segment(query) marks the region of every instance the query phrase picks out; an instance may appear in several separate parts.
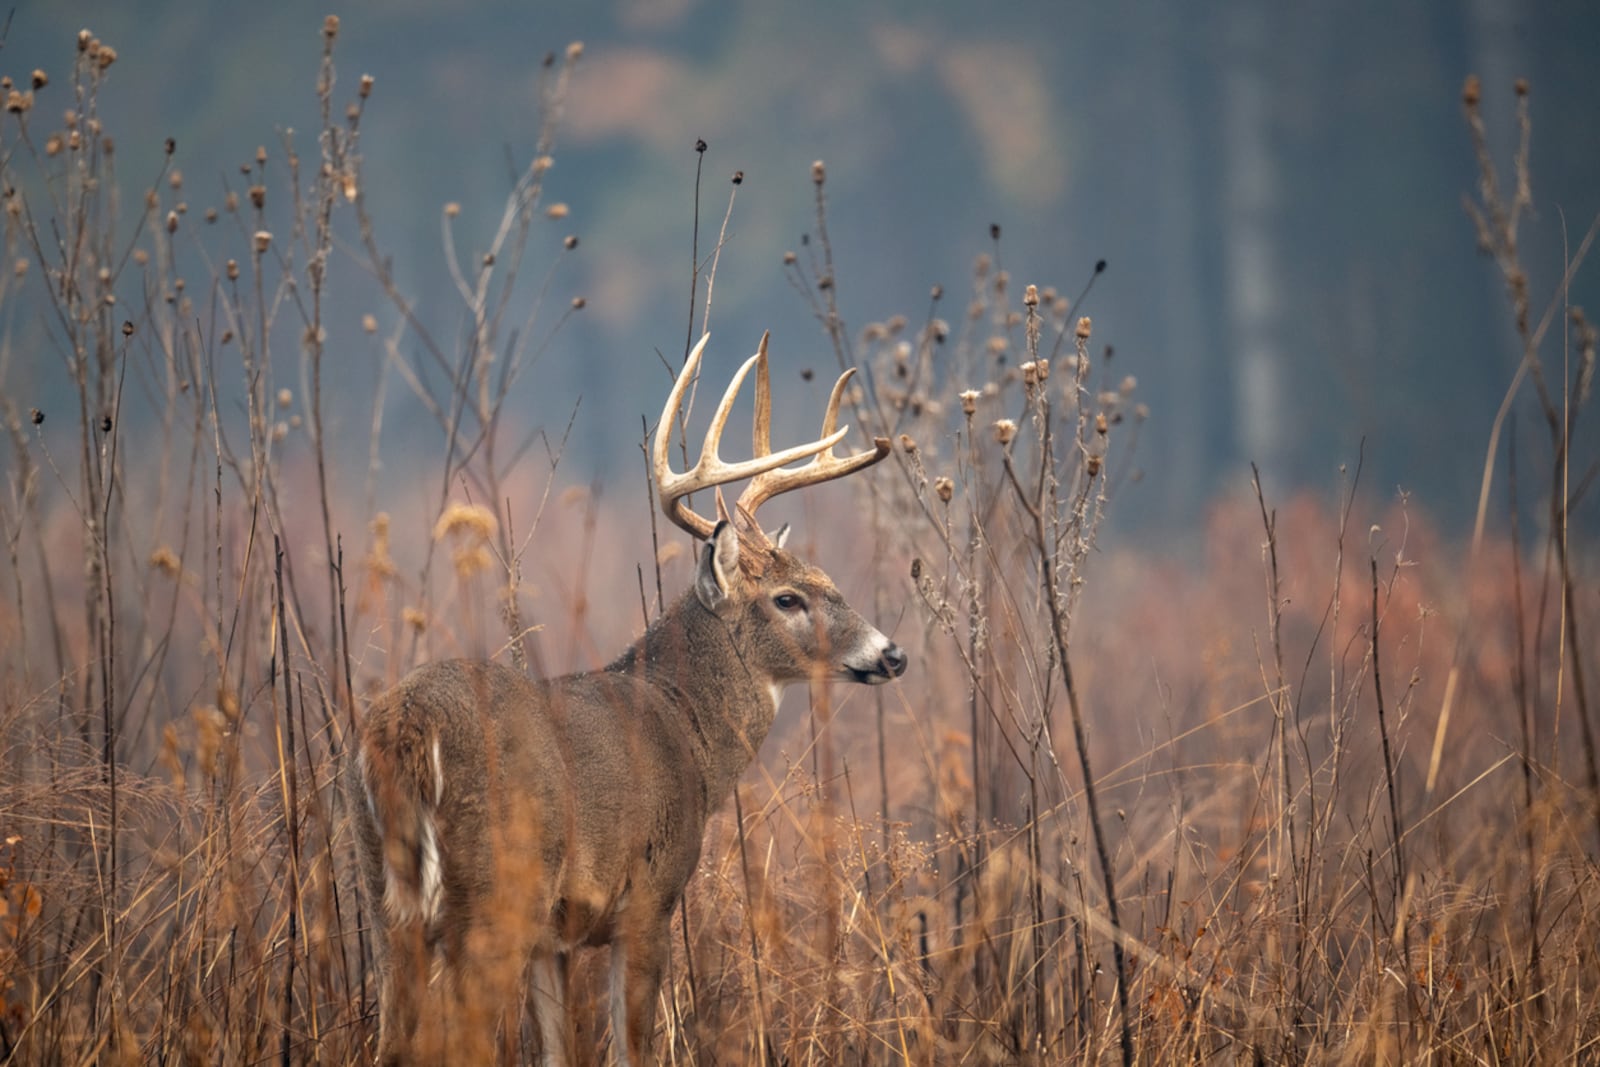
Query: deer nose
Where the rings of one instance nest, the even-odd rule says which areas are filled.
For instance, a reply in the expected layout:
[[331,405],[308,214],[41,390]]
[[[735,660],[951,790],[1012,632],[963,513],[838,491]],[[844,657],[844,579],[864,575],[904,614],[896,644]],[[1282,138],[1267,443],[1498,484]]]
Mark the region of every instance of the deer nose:
[[904,674],[908,664],[908,658],[904,650],[896,644],[891,643],[881,652],[881,659],[890,676],[898,677]]

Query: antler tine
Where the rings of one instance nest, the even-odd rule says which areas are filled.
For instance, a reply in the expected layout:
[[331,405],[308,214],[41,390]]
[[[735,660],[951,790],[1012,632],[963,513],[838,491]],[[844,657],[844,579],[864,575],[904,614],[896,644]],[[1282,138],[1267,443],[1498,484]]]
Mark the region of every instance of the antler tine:
[[[847,384],[854,374],[854,368],[847,368],[835,383],[823,418],[821,434],[811,462],[793,470],[774,469],[753,478],[739,498],[736,507],[753,516],[761,504],[775,496],[803,487],[843,477],[872,465],[886,457],[891,449],[888,438],[875,438],[872,449],[841,458],[834,455],[832,449],[848,432],[848,427],[835,429],[839,409]],[[767,427],[757,427],[761,437],[756,443],[759,450]]]
[[759,457],[770,455],[770,428],[771,408],[769,367],[767,354],[770,331],[764,331],[758,349],[755,409],[753,424],[753,455]]
[[[759,351],[745,362],[734,376],[716,410],[695,466],[681,475],[671,469],[668,453],[672,424],[680,410],[683,395],[696,372],[710,334],[705,335],[692,350],[663,408],[652,450],[652,467],[663,511],[672,522],[698,538],[709,538],[716,524],[688,508],[681,499],[694,491],[748,478],[757,478],[790,462],[830,451],[847,431],[840,430],[817,441],[770,453],[770,446],[757,448],[754,459],[736,463],[725,462],[719,455],[720,438],[746,375],[759,364],[765,371],[766,337]],[[758,374],[757,428],[758,446],[767,442],[770,423],[770,391],[763,379],[765,374]]]

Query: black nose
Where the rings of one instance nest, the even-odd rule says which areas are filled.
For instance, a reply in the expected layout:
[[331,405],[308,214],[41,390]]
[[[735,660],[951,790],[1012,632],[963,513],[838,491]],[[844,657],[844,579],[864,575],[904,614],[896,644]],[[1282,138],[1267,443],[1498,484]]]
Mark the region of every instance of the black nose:
[[905,671],[908,664],[908,657],[902,648],[895,644],[891,644],[881,653],[881,658],[889,673],[893,677],[900,677]]

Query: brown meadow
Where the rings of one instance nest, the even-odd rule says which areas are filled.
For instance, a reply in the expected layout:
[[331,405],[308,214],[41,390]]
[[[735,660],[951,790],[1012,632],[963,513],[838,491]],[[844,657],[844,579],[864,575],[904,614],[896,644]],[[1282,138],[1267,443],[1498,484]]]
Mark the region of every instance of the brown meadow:
[[[1515,258],[1527,153],[1504,192],[1494,176],[1470,82],[1464,103],[1484,170],[1473,219],[1506,284],[1523,349],[1508,358],[1507,384],[1549,431],[1535,455],[1511,456],[1493,426],[1481,522],[1472,531],[1436,529],[1423,502],[1373,493],[1353,460],[1325,491],[1279,491],[1249,478],[1195,530],[1158,548],[1116,543],[1102,521],[1133,483],[1143,407],[1074,296],[1015,282],[984,255],[963,299],[936,293],[925,317],[845,327],[818,163],[814,239],[784,265],[824,324],[824,345],[876,383],[846,397],[854,430],[895,442],[878,469],[805,500],[794,540],[911,659],[895,686],[792,694],[730,807],[714,817],[674,927],[655,1047],[669,1063],[1581,1062],[1598,1054],[1600,767],[1594,745],[1596,546],[1565,517],[1595,459],[1567,453],[1594,371],[1593,329],[1573,316],[1570,381],[1533,362],[1559,345]],[[371,899],[357,878],[348,762],[366,701],[418,662],[455,655],[497,658],[544,676],[602,665],[693,580],[691,541],[656,524],[643,481],[597,493],[564,480],[560,429],[536,438],[504,406],[507,383],[533,364],[527,279],[567,252],[542,188],[576,45],[546,68],[547,122],[487,249],[453,266],[468,328],[450,343],[431,335],[393,272],[364,200],[360,142],[371,83],[335,88],[336,19],[325,25],[319,136],[265,146],[208,208],[171,164],[144,200],[115,199],[114,142],[95,116],[96,95],[124,58],[86,32],[61,74],[14,89],[0,132],[8,214],[0,307],[35,309],[49,370],[0,349],[0,410],[7,432],[0,609],[0,1061],[370,1063],[376,1038]],[[379,470],[384,398],[327,395],[324,362],[336,352],[415,400],[439,443],[398,478]],[[462,1056],[533,1058],[535,1031],[484,1013],[451,1022]],[[603,961],[584,960],[571,978],[580,1049],[608,1057]],[[327,310],[343,300],[327,264],[340,255],[362,264],[376,311],[345,337]],[[33,414],[23,389],[52,374],[72,383],[72,405]],[[346,425],[371,426],[367,449],[335,442],[324,428],[336,405]],[[527,874],[511,852],[497,858],[508,884]]]

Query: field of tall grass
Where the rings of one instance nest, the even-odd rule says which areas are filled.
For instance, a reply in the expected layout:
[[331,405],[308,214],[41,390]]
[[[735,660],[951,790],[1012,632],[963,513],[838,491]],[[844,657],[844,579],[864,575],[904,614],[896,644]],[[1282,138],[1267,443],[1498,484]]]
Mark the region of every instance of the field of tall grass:
[[[1281,496],[1245,475],[1173,557],[1102,538],[1103,518],[1137,477],[1140,392],[1081,305],[1094,277],[1035,285],[1004,270],[1002,235],[976,259],[969,289],[863,326],[840,314],[852,264],[834,262],[819,162],[814,232],[781,264],[822,325],[819,337],[775,343],[779,394],[816,395],[797,349],[871,371],[850,400],[858,432],[892,437],[892,460],[805,500],[796,541],[913,660],[896,686],[793,694],[732,805],[715,819],[678,919],[657,1047],[667,1063],[1579,1063],[1600,1058],[1600,758],[1595,749],[1597,546],[1566,514],[1591,485],[1597,457],[1568,452],[1594,377],[1595,330],[1560,294],[1529,292],[1515,239],[1529,201],[1529,94],[1519,85],[1520,153],[1492,160],[1471,80],[1463,104],[1482,168],[1468,220],[1504,281],[1521,348],[1506,353],[1507,408],[1482,436],[1483,494],[1472,529],[1439,529],[1423,505],[1362,484],[1359,456],[1326,489]],[[544,282],[574,244],[543,185],[579,45],[546,60],[544,117],[487,247],[458,254],[449,205],[441,217],[461,330],[431,333],[367,210],[361,127],[382,86],[336,73],[337,19],[327,20],[318,95],[321,129],[271,141],[219,187],[187,184],[174,145],[156,182],[123,175],[96,103],[126,58],[88,32],[0,86],[5,269],[0,271],[0,536],[0,1062],[368,1063],[375,1038],[372,907],[356,875],[346,765],[365,700],[423,660],[492,655],[547,675],[601,665],[692,578],[690,543],[651,515],[643,478],[600,495],[563,480],[563,428],[526,427],[504,400],[579,301],[552,308]],[[603,966],[574,972],[582,1048],[608,1056]],[[379,461],[396,441],[432,436],[438,447],[398,478]],[[715,242],[706,228],[693,333],[708,314]],[[334,361],[376,383],[358,394],[326,387]],[[426,425],[388,425],[390,393],[406,393]],[[497,1043],[531,1059],[535,1037],[512,1022]],[[71,386],[61,409],[29,401],[52,382]],[[1538,429],[1512,436],[1512,409]]]

